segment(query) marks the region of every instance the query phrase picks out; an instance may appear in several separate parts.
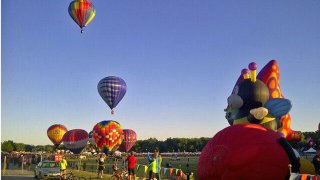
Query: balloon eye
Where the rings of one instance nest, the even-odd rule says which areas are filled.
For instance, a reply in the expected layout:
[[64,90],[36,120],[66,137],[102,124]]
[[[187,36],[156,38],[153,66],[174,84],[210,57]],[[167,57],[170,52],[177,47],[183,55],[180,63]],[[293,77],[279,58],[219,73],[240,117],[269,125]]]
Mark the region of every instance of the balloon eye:
[[233,94],[229,96],[228,99],[228,106],[233,109],[240,109],[238,108],[242,107],[243,103],[243,101],[241,97],[235,94]]

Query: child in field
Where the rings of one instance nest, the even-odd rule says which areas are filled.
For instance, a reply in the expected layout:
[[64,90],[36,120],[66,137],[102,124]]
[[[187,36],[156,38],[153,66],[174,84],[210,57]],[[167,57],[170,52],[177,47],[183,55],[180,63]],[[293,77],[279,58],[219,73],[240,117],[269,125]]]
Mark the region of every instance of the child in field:
[[98,177],[102,178],[103,176],[103,172],[105,167],[104,166],[105,157],[104,159],[103,154],[100,154],[100,158],[98,160]]

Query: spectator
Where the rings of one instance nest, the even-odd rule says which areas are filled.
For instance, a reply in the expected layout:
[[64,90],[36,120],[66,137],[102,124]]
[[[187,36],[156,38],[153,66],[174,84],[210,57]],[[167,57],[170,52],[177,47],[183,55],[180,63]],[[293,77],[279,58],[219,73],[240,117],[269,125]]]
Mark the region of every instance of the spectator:
[[315,169],[317,175],[320,175],[320,147],[317,151],[317,152],[312,161],[314,165]]
[[151,159],[151,162],[148,156],[149,162],[148,168],[149,170],[149,180],[153,180],[155,178],[155,174],[157,170],[156,169],[156,156],[154,153]]
[[63,176],[65,180],[66,179],[66,175],[67,163],[65,156],[63,156],[61,161],[59,162],[60,170],[60,175],[62,178]]
[[136,178],[136,171],[135,173],[136,163],[137,161],[135,155],[134,157],[134,152],[132,151],[130,156],[128,156],[126,160],[128,163],[128,168],[129,180],[131,180],[132,177],[130,176],[133,176],[133,180],[137,179]]
[[[162,160],[162,158],[158,151],[156,151],[153,155],[153,156],[155,160],[155,167],[156,165],[154,174],[155,178],[156,178],[160,180],[160,172]],[[147,157],[150,164],[153,160],[149,154],[148,152]]]
[[104,164],[105,158],[104,160],[103,154],[100,154],[100,158],[98,160],[98,178],[101,177],[99,178],[103,178],[103,172],[105,168]]

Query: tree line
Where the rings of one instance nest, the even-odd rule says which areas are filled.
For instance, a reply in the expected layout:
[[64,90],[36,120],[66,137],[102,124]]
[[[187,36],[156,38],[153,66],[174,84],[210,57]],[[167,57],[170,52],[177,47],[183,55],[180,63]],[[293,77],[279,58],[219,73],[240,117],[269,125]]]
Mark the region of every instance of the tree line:
[[[199,138],[168,138],[164,141],[158,140],[155,138],[151,138],[144,140],[138,140],[132,148],[131,150],[137,152],[152,152],[156,150],[163,152],[198,152],[202,150],[211,138],[205,137]],[[11,140],[7,141],[1,142],[1,151],[4,152],[20,151],[29,152],[35,152],[39,151],[52,152],[56,151],[57,148],[53,145],[32,145],[21,143],[16,143]],[[315,148],[318,148],[320,144],[320,138],[317,131],[315,132],[300,132],[304,139],[300,142],[294,142],[289,141],[290,144],[295,148],[300,150],[304,148],[308,148],[308,142],[305,141],[310,137],[314,140]],[[59,145],[58,149],[67,149],[63,145]],[[92,145],[89,145],[85,148],[88,150],[92,148]]]

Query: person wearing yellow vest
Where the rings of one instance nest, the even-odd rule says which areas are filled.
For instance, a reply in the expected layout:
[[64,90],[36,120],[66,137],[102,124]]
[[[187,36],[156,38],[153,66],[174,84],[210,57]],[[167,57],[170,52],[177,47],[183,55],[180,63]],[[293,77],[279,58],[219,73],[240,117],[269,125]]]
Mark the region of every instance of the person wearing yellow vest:
[[65,158],[65,156],[63,156],[61,161],[59,162],[60,170],[60,177],[64,177],[65,180],[66,178],[66,172],[67,166],[67,162]]
[[157,151],[153,154],[152,158],[148,152],[147,156],[149,163],[153,163],[152,162],[154,158],[156,166],[155,168],[154,177],[159,180],[162,178],[160,178],[160,174],[161,168],[162,158],[159,152]]
[[152,157],[152,159],[153,160],[149,161],[148,170],[149,168],[149,180],[153,180],[155,178],[156,170],[157,172],[156,160],[155,153]]

